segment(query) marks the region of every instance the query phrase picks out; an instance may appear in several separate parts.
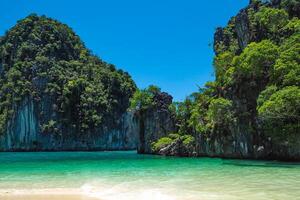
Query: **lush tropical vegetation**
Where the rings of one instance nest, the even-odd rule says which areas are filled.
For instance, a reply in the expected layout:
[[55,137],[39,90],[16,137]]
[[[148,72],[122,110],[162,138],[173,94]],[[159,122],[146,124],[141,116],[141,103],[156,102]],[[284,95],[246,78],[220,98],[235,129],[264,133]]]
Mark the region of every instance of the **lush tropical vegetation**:
[[4,132],[8,122],[14,115],[17,110],[19,105],[26,99],[32,100],[36,106],[39,118],[41,122],[40,129],[44,132],[49,132],[62,133],[63,127],[77,133],[83,133],[88,130],[92,130],[104,124],[113,124],[115,119],[129,107],[129,100],[136,88],[135,84],[132,80],[128,73],[119,70],[113,65],[107,63],[92,54],[84,45],[78,36],[67,26],[57,21],[43,16],[31,15],[20,21],[2,37],[0,39],[0,131]]
[[[274,6],[272,2],[254,1],[239,15],[230,20],[227,27],[217,30],[214,46],[215,52],[214,65],[216,78],[214,82],[208,82],[205,87],[187,97],[184,102],[173,103],[169,108],[175,117],[177,126],[175,136],[171,132],[169,137],[164,137],[153,143],[153,147],[156,151],[170,144],[179,137],[187,136],[196,138],[199,134],[208,138],[213,138],[220,134],[226,136],[234,133],[241,124],[254,137],[260,134],[258,140],[268,139],[277,142],[293,142],[294,138],[300,134],[300,26],[299,13],[300,3],[296,0],[291,1],[283,1],[278,5]],[[151,107],[152,101],[145,103]],[[246,14],[246,20],[241,16]],[[243,32],[238,31],[243,27]]]
[[[288,146],[299,141],[300,123],[300,0],[263,1],[251,0],[250,5],[229,21],[226,27],[216,29],[214,44],[215,56],[213,62],[215,73],[215,81],[206,83],[204,87],[189,96],[182,102],[172,102],[172,97],[154,85],[139,91],[129,74],[103,61],[89,51],[77,35],[67,26],[55,20],[43,16],[31,15],[20,21],[0,39],[0,132],[4,133],[10,123],[24,104],[34,104],[34,112],[38,117],[40,133],[71,134],[88,134],[100,129],[107,130],[119,123],[122,115],[130,108],[138,119],[139,127],[139,144],[151,143],[151,148],[155,152],[178,143],[185,153],[200,149],[200,142],[207,144],[207,149],[220,152],[222,148],[231,151],[240,151],[239,146],[246,152],[256,152],[268,145],[283,145]],[[157,124],[151,125],[154,130],[164,130],[158,137],[147,137],[145,132],[148,121],[143,118],[154,117]],[[237,138],[242,139],[237,146],[236,142]],[[155,116],[148,113],[160,113]],[[226,141],[229,145],[223,145]]]

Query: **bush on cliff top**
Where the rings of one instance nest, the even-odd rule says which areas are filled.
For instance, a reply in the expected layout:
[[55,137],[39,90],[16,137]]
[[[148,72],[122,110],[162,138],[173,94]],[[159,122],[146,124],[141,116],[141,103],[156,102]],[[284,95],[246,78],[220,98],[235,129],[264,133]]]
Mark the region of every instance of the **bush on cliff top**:
[[182,148],[188,149],[191,146],[195,145],[195,138],[192,136],[188,134],[185,134],[181,135],[177,133],[172,133],[167,136],[168,137],[163,137],[152,143],[152,150],[155,152],[157,152],[162,149],[170,145],[174,142],[177,142],[181,149]]
[[151,84],[148,88],[136,91],[133,96],[130,100],[130,109],[136,112],[142,113],[150,109],[155,108],[160,112],[164,111],[168,111],[169,107],[172,102],[172,96],[165,92],[162,92],[160,88],[156,86],[152,85]]

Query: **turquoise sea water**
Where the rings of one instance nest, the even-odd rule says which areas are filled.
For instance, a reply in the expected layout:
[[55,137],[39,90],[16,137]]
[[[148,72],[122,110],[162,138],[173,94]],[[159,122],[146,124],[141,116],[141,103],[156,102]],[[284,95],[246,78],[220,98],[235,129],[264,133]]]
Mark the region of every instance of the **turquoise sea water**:
[[185,158],[165,157],[149,155],[138,155],[134,151],[128,152],[46,152],[24,153],[0,153],[0,192],[16,192],[31,193],[46,190],[54,192],[58,190],[76,191],[86,196],[90,196],[105,200],[106,199],[128,199],[175,200],[227,200],[246,199],[261,200],[265,199],[292,200],[300,199],[300,164],[265,161],[233,160],[226,160],[214,158]]

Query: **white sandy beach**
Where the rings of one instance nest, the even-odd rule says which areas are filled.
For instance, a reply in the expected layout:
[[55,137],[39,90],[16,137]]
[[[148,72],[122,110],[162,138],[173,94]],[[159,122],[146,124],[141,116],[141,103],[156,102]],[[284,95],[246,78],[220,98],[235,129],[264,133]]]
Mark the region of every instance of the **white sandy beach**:
[[0,189],[0,199],[3,200],[93,200],[97,199],[99,200],[99,198],[92,197],[77,189],[49,189],[29,190],[19,190],[21,189],[15,190],[9,189],[3,190],[5,189]]

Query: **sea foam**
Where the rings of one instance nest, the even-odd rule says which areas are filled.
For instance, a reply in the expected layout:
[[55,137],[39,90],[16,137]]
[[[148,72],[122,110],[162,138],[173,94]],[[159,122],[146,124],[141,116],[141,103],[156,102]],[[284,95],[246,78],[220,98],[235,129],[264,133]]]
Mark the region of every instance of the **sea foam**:
[[138,186],[134,184],[131,184],[131,182],[123,182],[123,183],[112,185],[106,185],[97,183],[97,185],[88,183],[84,184],[81,188],[82,193],[87,196],[100,199],[103,200],[135,200],[139,199],[148,200],[177,200],[176,196],[172,196],[171,191],[167,191],[163,189],[156,188],[152,186]]

